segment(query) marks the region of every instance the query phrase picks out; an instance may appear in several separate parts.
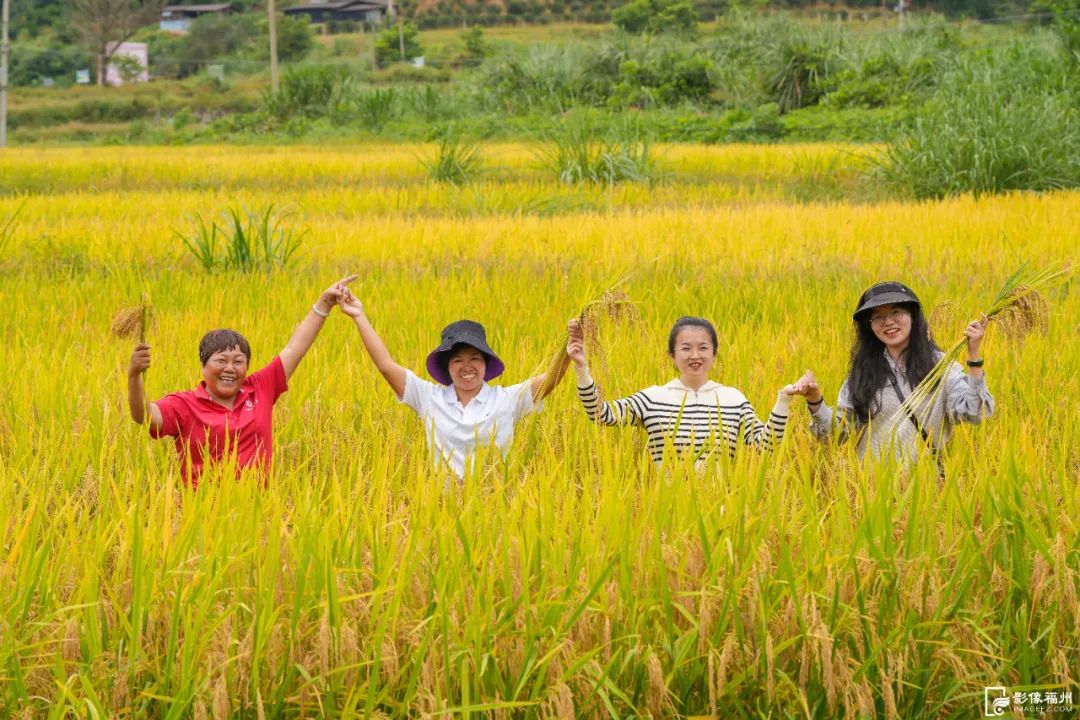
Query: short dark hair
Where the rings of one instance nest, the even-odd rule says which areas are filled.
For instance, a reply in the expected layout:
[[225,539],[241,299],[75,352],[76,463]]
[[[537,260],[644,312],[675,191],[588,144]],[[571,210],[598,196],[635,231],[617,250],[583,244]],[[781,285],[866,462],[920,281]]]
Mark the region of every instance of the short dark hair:
[[704,318],[691,316],[683,316],[676,321],[670,332],[668,340],[668,350],[669,354],[673,354],[677,337],[682,330],[691,327],[700,328],[707,331],[713,344],[714,356],[718,351],[718,335],[712,323]]
[[199,343],[199,355],[201,363],[204,367],[210,358],[216,353],[235,348],[241,351],[250,363],[251,357],[250,343],[240,334],[230,329],[216,329],[205,334]]

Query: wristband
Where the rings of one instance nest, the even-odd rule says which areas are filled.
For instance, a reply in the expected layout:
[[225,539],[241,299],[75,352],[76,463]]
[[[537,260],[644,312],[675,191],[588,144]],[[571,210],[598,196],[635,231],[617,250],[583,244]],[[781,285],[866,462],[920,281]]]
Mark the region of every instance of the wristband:
[[983,358],[978,360],[967,360],[967,366],[971,368],[982,368],[984,364]]
[[811,406],[816,406],[821,405],[824,401],[824,397],[823,397],[817,401],[807,401],[807,404]]
[[312,312],[318,316],[323,318],[327,318],[330,313],[319,310],[316,304],[312,304]]

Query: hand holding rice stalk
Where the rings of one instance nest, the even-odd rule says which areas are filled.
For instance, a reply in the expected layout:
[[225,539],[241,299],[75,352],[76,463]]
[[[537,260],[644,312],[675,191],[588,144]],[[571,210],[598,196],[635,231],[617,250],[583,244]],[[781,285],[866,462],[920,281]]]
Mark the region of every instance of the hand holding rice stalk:
[[[601,321],[605,319],[616,322],[625,322],[636,323],[641,319],[634,303],[620,287],[628,277],[624,275],[599,296],[585,303],[578,316],[589,355],[598,358],[602,369],[606,371],[606,359],[599,341],[599,326]],[[569,365],[570,360],[565,348],[565,341],[560,341],[559,347],[552,355],[545,372],[545,381],[539,396],[543,397],[552,391]]]
[[[1048,312],[1046,302],[1041,293],[1063,280],[1071,274],[1071,268],[1055,265],[1038,272],[1029,271],[1025,264],[1007,280],[990,307],[982,313],[985,317],[1002,323],[1007,335],[1014,337],[1021,337],[1034,329],[1045,329]],[[967,334],[946,350],[944,355],[901,405],[899,411],[904,415],[917,417],[916,410],[925,403],[930,404],[943,387],[942,381],[951,366],[959,357],[968,343]]]
[[[112,330],[115,335],[122,339],[131,339],[136,338],[141,345],[146,342],[147,331],[152,323],[153,319],[153,312],[148,293],[144,293],[140,305],[121,309],[114,318]],[[141,372],[145,377],[145,369]]]

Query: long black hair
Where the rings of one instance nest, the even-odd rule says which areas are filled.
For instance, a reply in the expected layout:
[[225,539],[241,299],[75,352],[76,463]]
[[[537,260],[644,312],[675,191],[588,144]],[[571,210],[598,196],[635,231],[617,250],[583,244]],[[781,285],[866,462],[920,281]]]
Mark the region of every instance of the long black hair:
[[[854,320],[855,330],[848,381],[848,392],[856,417],[862,422],[867,422],[877,411],[877,393],[890,385],[889,375],[891,371],[885,356],[885,345],[876,337],[871,326],[871,312],[865,311],[858,314]],[[908,345],[904,353],[904,373],[909,384],[913,389],[923,380],[937,362],[937,354],[940,350],[933,339],[926,319],[918,302],[896,303],[911,315],[911,327]]]

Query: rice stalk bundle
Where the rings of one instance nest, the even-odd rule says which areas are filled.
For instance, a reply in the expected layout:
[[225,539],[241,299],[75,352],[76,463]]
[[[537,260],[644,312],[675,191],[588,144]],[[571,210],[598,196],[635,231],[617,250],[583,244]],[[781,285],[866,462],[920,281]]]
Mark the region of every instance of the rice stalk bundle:
[[[619,287],[625,281],[624,277],[609,287],[599,296],[584,304],[578,316],[584,335],[587,352],[590,358],[596,358],[604,371],[607,367],[606,357],[599,339],[601,321],[635,324],[641,320],[636,306],[624,290]],[[545,370],[545,382],[541,389],[540,397],[546,396],[554,388],[570,361],[565,349],[565,343],[560,343],[558,349],[552,353]]]
[[[122,339],[130,339],[137,338],[139,343],[145,343],[148,329],[153,321],[153,312],[148,293],[144,293],[139,305],[122,309],[115,315],[112,327],[113,334]],[[142,373],[144,380],[146,375],[145,369]]]
[[[1008,278],[992,303],[983,313],[990,319],[1002,323],[1010,337],[1021,337],[1034,330],[1046,328],[1048,315],[1048,305],[1042,293],[1067,278],[1073,270],[1066,266],[1051,266],[1040,271],[1031,271],[1025,264]],[[918,417],[916,409],[930,406],[943,387],[942,381],[951,366],[960,356],[966,346],[967,338],[963,336],[945,351],[944,355],[901,405],[898,411],[903,415]]]

